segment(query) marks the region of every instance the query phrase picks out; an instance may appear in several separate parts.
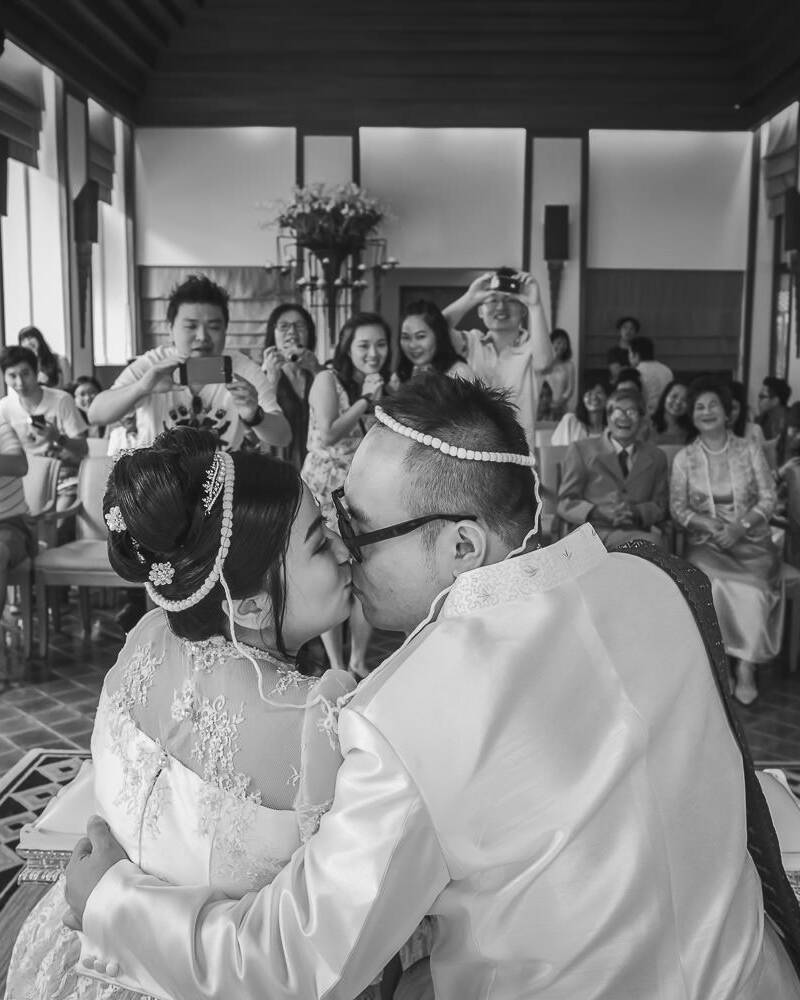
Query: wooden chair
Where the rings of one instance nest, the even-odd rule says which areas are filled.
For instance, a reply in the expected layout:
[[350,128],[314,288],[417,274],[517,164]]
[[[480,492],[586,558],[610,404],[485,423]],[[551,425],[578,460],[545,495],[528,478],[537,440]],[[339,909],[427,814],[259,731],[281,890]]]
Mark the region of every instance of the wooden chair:
[[540,481],[540,492],[542,500],[541,533],[544,542],[553,541],[560,537],[562,533],[562,523],[556,512],[558,491],[560,483],[560,467],[566,453],[568,446],[547,446],[535,448],[535,456],[537,460],[537,471]]
[[[54,543],[56,527],[55,512],[58,480],[61,463],[59,459],[40,456],[28,456],[28,474],[21,480],[29,514],[26,519],[37,540],[38,546],[42,548]],[[7,585],[18,589],[19,595],[20,616],[23,630],[23,651],[26,661],[31,657],[33,642],[33,560],[27,558],[8,572]]]
[[102,501],[113,458],[89,456],[82,461],[79,472],[77,499],[71,510],[61,513],[76,516],[76,540],[44,551],[37,557],[34,568],[40,621],[39,638],[39,654],[46,657],[48,646],[48,613],[47,588],[57,586],[78,586],[84,636],[90,635],[90,615],[89,588],[128,588],[135,585],[119,577],[110,566],[107,553],[107,531],[102,512]]

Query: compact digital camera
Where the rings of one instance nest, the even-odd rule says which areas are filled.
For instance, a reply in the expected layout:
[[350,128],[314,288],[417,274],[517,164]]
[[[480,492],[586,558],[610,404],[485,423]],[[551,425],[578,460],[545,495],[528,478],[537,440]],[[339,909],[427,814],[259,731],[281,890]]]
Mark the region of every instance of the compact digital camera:
[[513,271],[509,268],[499,268],[491,278],[489,286],[490,290],[518,295],[521,291],[521,279],[518,273]]

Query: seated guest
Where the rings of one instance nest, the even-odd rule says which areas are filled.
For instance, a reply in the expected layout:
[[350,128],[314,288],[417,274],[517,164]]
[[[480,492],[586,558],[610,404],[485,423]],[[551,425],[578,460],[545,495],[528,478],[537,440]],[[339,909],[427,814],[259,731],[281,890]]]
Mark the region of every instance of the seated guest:
[[314,378],[320,367],[315,354],[316,344],[316,328],[313,318],[305,308],[297,304],[285,303],[274,308],[268,319],[264,344],[262,370],[274,385],[277,402],[291,428],[292,436],[291,444],[283,449],[282,457],[289,461],[298,469],[302,466],[307,450],[309,410],[309,394]]
[[401,357],[397,367],[397,376],[401,383],[431,372],[474,380],[475,376],[470,367],[454,349],[447,320],[434,302],[419,300],[409,304],[405,311],[401,324],[400,341]]
[[766,444],[763,432],[759,424],[750,419],[747,402],[747,393],[744,384],[739,381],[732,381],[730,385],[731,397],[731,414],[727,425],[737,437],[743,437],[753,441],[763,448]]
[[41,331],[36,326],[27,326],[20,330],[18,336],[18,344],[33,352],[38,360],[37,377],[40,384],[53,388],[64,388],[70,379],[70,365],[66,358],[53,352]]
[[607,353],[608,383],[610,389],[616,389],[620,372],[624,369],[629,367],[629,357],[627,348],[620,347],[618,344],[609,349]]
[[577,404],[574,414],[570,413],[565,414],[555,429],[550,441],[551,446],[571,445],[574,441],[602,435],[606,425],[606,410],[607,392],[600,382],[587,385]]
[[10,423],[28,454],[59,458],[62,462],[59,478],[57,508],[62,510],[74,501],[77,491],[77,471],[81,460],[88,452],[87,440],[88,427],[78,411],[72,396],[61,390],[42,385],[38,380],[38,362],[35,354],[23,346],[9,346],[0,351],[0,366],[9,394],[0,401],[0,419]]
[[545,418],[556,421],[562,418],[570,406],[575,387],[575,368],[569,335],[566,330],[556,328],[550,335],[554,358],[550,365],[542,373],[544,383],[550,386],[551,396],[549,410]]
[[779,653],[783,628],[783,604],[780,583],[781,555],[771,539],[769,520],[776,506],[775,484],[762,449],[751,441],[735,436],[726,426],[731,413],[731,389],[708,376],[691,383],[688,406],[698,438],[675,456],[671,473],[670,502],[673,519],[688,530],[686,558],[700,568],[711,580],[713,600],[727,654],[736,660],[734,697],[746,706],[757,699],[756,667]]
[[673,373],[667,365],[655,360],[654,345],[650,338],[642,336],[637,336],[631,339],[629,346],[629,360],[632,367],[636,368],[640,375],[642,383],[642,390],[648,415],[652,415],[656,409],[662,393],[667,385],[673,380]]
[[632,339],[640,334],[641,328],[640,321],[635,317],[631,316],[623,316],[617,320],[616,327],[618,338],[618,346],[626,352],[626,360],[629,346]]
[[761,427],[766,441],[778,440],[785,427],[788,401],[791,395],[791,388],[784,379],[769,376],[763,379],[762,387],[758,395],[758,402],[759,412],[757,420]]
[[[275,388],[256,364],[238,351],[226,349],[226,336],[229,317],[227,292],[204,275],[192,275],[172,290],[167,309],[167,321],[170,327],[171,343],[151,350],[128,365],[110,388],[100,393],[91,403],[88,416],[93,424],[114,424],[132,411],[136,412],[139,446],[149,446],[160,431],[176,426],[194,427],[215,433],[223,449],[233,451],[240,449],[247,429],[253,429],[261,448],[289,445],[292,431],[275,398]],[[231,357],[233,381],[181,386],[176,383],[174,375],[181,362],[222,356]]]
[[79,412],[89,427],[88,437],[93,438],[104,438],[106,427],[101,425],[88,425],[88,410],[94,398],[103,390],[99,382],[94,376],[81,375],[74,382],[69,384],[66,389],[73,397]]
[[609,397],[606,408],[607,428],[602,436],[577,441],[570,445],[565,457],[557,507],[558,515],[571,525],[592,524],[606,545],[612,547],[634,538],[642,538],[661,544],[661,532],[655,527],[667,517],[668,469],[666,456],[654,445],[636,440],[644,414],[644,402],[637,393],[618,389]]
[[678,444],[683,445],[687,443],[692,427],[687,411],[688,387],[677,380],[671,380],[664,389],[651,419],[653,431],[649,438],[654,444]]

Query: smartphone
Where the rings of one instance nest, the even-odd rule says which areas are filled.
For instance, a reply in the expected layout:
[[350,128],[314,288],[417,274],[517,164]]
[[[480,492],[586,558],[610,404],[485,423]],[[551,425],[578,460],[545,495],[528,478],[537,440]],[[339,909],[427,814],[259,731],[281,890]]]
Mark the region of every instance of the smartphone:
[[46,417],[41,414],[35,414],[30,417],[30,421],[32,426],[38,429],[44,429],[47,424]]
[[178,367],[178,383],[183,386],[190,385],[203,385],[228,383],[232,381],[232,359],[228,356],[214,356],[210,357],[191,357],[180,363]]

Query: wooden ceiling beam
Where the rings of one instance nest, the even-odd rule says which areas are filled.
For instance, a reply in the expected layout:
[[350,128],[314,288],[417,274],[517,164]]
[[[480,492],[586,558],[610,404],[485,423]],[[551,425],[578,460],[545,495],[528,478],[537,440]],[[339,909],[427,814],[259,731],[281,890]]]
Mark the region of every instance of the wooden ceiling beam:
[[[152,68],[156,61],[158,50],[156,46],[142,38],[140,33],[135,33],[127,23],[121,19],[107,0],[60,0],[61,9],[59,20],[66,33],[73,37],[72,32],[85,25],[94,33],[98,41],[105,39],[106,43],[114,47],[118,56],[125,60],[139,72],[145,72]],[[66,21],[68,7],[72,12],[72,19]]]

